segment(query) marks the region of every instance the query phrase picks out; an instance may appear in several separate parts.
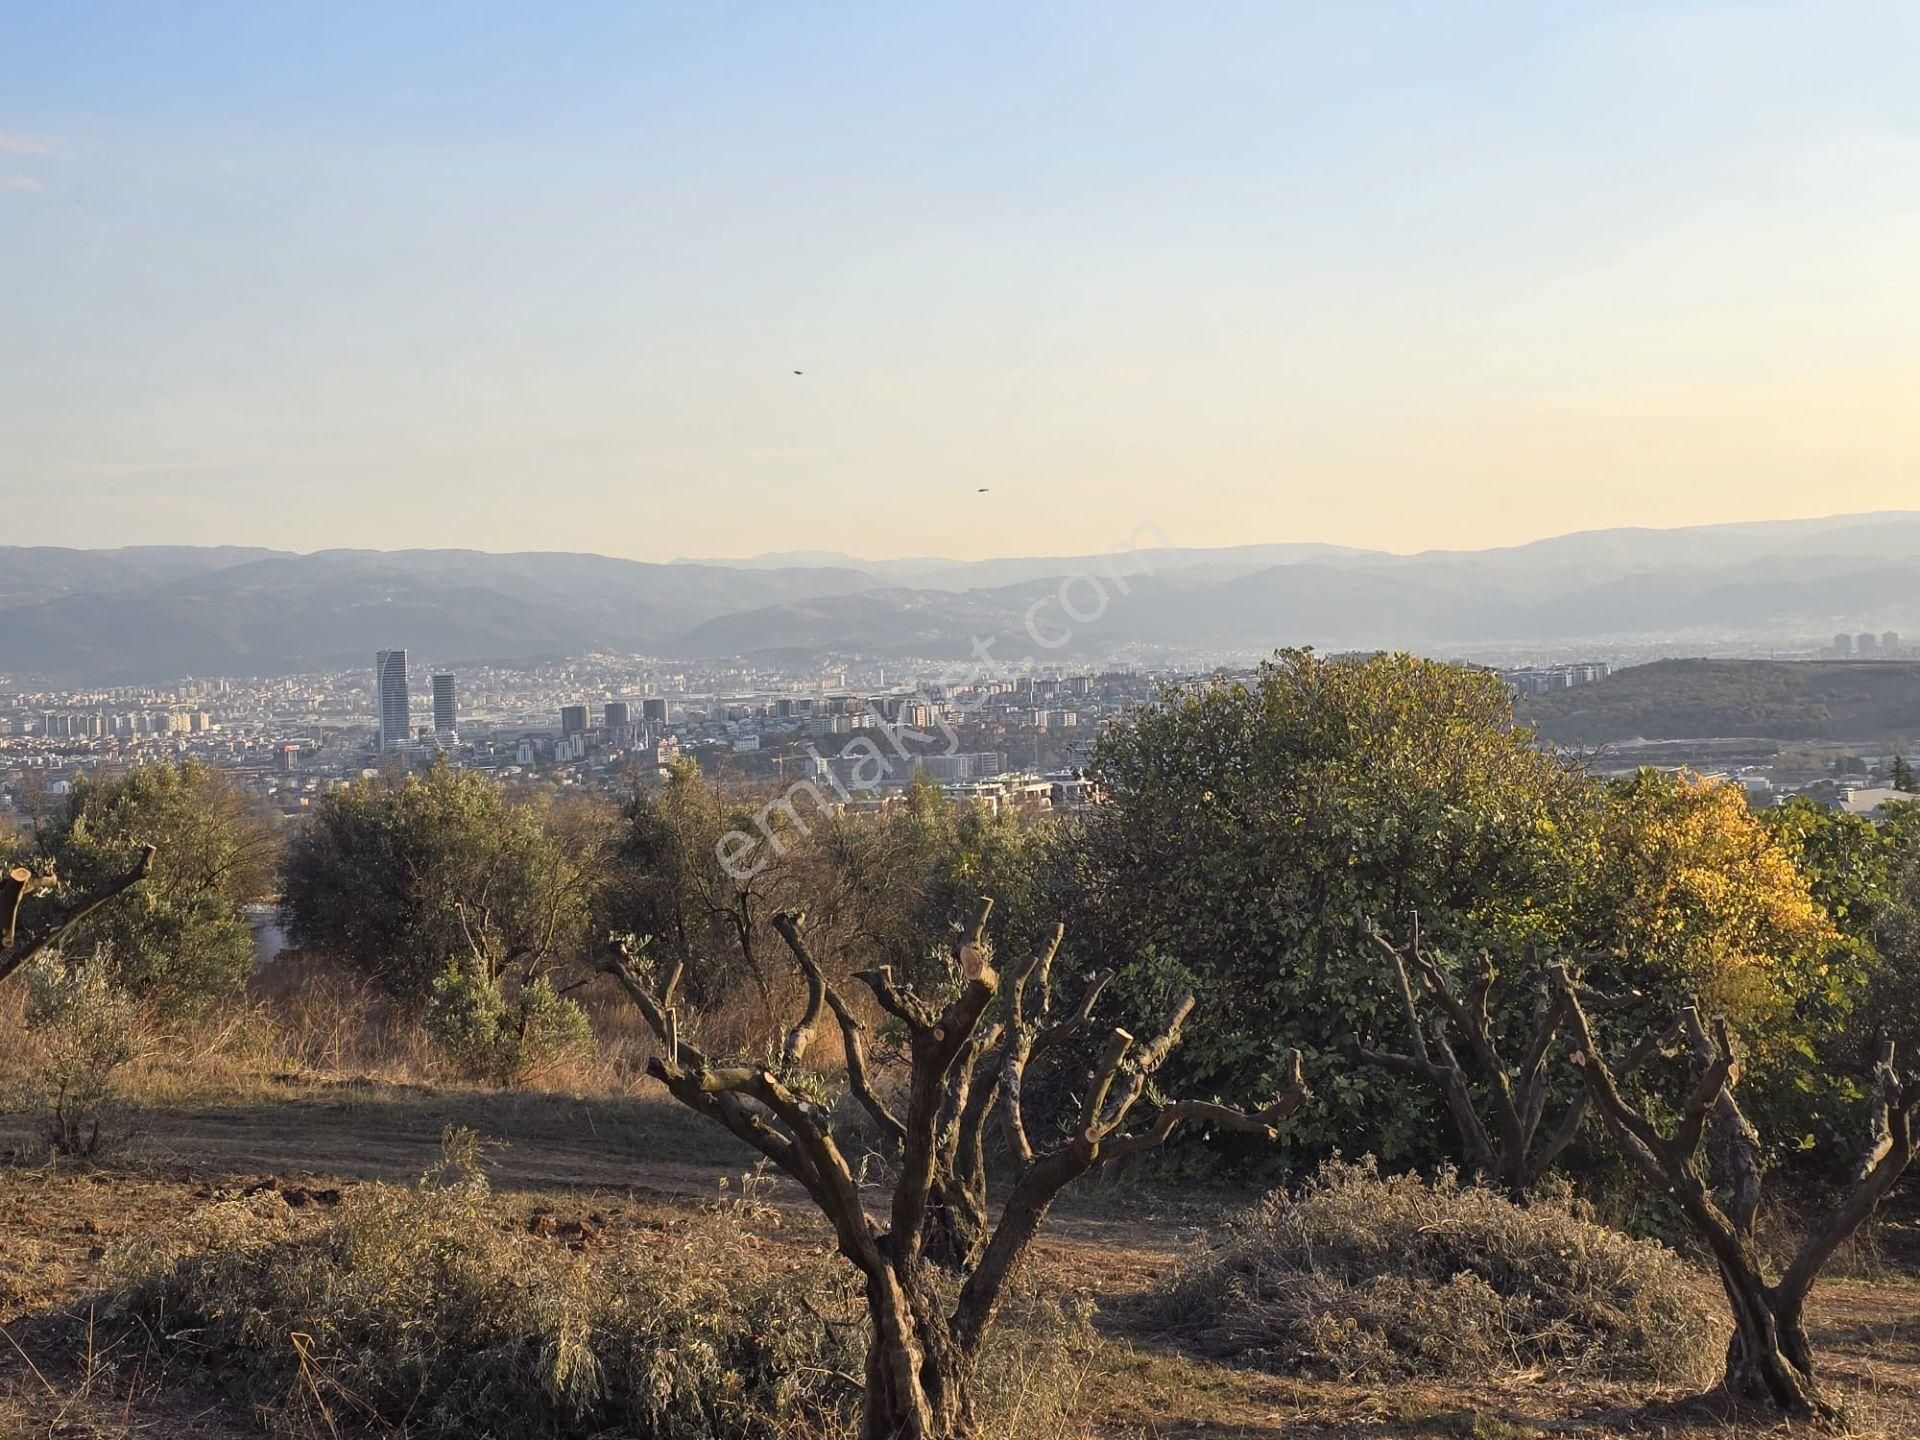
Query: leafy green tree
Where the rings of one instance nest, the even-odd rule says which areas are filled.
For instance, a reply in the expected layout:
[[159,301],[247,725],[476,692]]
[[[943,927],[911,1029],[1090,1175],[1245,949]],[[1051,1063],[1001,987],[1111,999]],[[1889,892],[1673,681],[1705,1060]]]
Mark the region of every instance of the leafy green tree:
[[1826,976],[1830,1002],[1814,1016],[1819,1026],[1816,1050],[1826,1072],[1851,1075],[1868,1067],[1882,1039],[1895,1040],[1905,1054],[1920,1049],[1920,803],[1887,807],[1879,824],[1796,797],[1768,813],[1768,820],[1838,932]]
[[1105,733],[1090,770],[1108,797],[1077,837],[1066,887],[1075,899],[1065,933],[1078,954],[1151,956],[1153,983],[1164,984],[1167,964],[1183,969],[1200,995],[1199,1021],[1180,1053],[1181,1082],[1244,1103],[1278,1085],[1288,1045],[1301,1047],[1315,1098],[1293,1125],[1303,1145],[1373,1150],[1388,1159],[1435,1154],[1432,1098],[1381,1072],[1355,1068],[1346,1053],[1353,1037],[1397,1030],[1401,1008],[1395,980],[1363,926],[1400,927],[1417,911],[1427,943],[1446,953],[1516,953],[1530,940],[1553,946],[1567,936],[1595,798],[1588,783],[1513,723],[1511,695],[1493,674],[1398,654],[1341,660],[1290,650],[1262,667],[1251,683],[1215,682],[1176,691]]
[[526,987],[581,953],[596,875],[592,857],[570,852],[547,831],[541,811],[511,802],[488,777],[439,764],[398,784],[363,781],[323,797],[304,832],[288,850],[282,899],[290,936],[297,945],[326,953],[376,978],[402,999],[424,1003],[451,961],[473,967],[488,984]]
[[159,1014],[195,1012],[240,988],[250,971],[252,937],[238,907],[272,893],[278,850],[276,830],[258,808],[222,773],[197,761],[144,765],[112,778],[79,780],[65,803],[42,820],[35,841],[66,885],[81,894],[105,889],[137,864],[146,845],[157,847],[148,881],[118,904],[103,908],[76,927],[73,941],[108,955],[116,981]]
[[1057,918],[1047,895],[1051,831],[1010,808],[994,810],[981,803],[956,801],[923,775],[916,774],[899,800],[883,814],[848,816],[822,829],[798,886],[806,892],[816,945],[826,936],[852,967],[888,965],[912,984],[929,984],[946,979],[946,962],[963,922],[982,896],[991,897],[1004,920],[1002,944],[1020,953],[1043,945]]

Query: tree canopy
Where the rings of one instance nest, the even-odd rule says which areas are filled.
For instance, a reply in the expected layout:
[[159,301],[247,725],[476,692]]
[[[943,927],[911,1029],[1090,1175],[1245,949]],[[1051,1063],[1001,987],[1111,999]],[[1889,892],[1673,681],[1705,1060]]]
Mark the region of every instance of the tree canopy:
[[542,971],[577,955],[585,934],[593,876],[584,860],[555,842],[534,806],[512,802],[489,777],[440,765],[399,782],[363,781],[322,797],[307,827],[289,851],[284,874],[284,909],[293,942],[326,953],[375,977],[401,998],[423,1001],[452,959],[479,965],[488,981],[514,974],[530,984]]
[[133,895],[85,920],[63,943],[99,947],[121,985],[160,1012],[192,1011],[232,992],[246,981],[251,958],[251,936],[237,907],[272,893],[278,850],[272,824],[224,774],[197,761],[145,765],[111,778],[78,780],[65,804],[40,821],[34,842],[76,894],[100,889],[128,870],[149,843],[157,848],[150,877]]
[[[1444,950],[1499,949],[1561,940],[1572,919],[1578,848],[1568,838],[1590,824],[1591,787],[1513,723],[1510,692],[1491,674],[1404,655],[1330,659],[1293,650],[1262,666],[1251,683],[1215,682],[1178,691],[1111,728],[1100,740],[1091,771],[1108,798],[1085,828],[1075,880],[1080,908],[1067,933],[1102,954],[1146,955],[1191,977],[1207,1018],[1181,1053],[1186,1080],[1244,1101],[1271,1089],[1288,1045],[1301,1047],[1316,1099],[1294,1124],[1304,1144],[1372,1149],[1387,1157],[1427,1152],[1434,1142],[1428,1104],[1381,1074],[1354,1071],[1345,1058],[1350,1039],[1399,1013],[1394,983],[1364,925],[1398,925],[1417,912],[1428,941]],[[1135,967],[1138,983],[1170,983],[1151,964]]]

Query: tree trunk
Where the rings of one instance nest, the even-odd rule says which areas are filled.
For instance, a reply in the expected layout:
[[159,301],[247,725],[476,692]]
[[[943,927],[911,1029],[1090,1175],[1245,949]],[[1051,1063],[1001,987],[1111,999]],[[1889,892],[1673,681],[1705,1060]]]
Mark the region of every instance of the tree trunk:
[[1526,1208],[1531,1202],[1531,1183],[1533,1178],[1524,1153],[1519,1154],[1503,1149],[1498,1155],[1492,1179],[1514,1205]]
[[1820,1396],[1814,1381],[1811,1346],[1797,1306],[1784,1314],[1776,1296],[1758,1277],[1721,1265],[1721,1274],[1736,1324],[1727,1349],[1723,1385],[1737,1399],[1768,1402],[1786,1415],[1828,1418],[1835,1412]]
[[860,1440],[974,1440],[977,1434],[972,1396],[973,1367],[970,1358],[952,1337],[934,1294],[910,1295],[906,1286],[889,1276],[868,1283],[871,1329]]
[[[969,1377],[929,1357],[915,1367],[899,1346],[876,1340],[869,1350],[860,1440],[975,1440],[976,1432]],[[909,1383],[899,1383],[904,1373]]]
[[948,1172],[937,1175],[929,1197],[923,1243],[925,1258],[951,1274],[963,1276],[971,1273],[983,1255],[989,1236],[986,1198],[983,1186],[967,1183]]

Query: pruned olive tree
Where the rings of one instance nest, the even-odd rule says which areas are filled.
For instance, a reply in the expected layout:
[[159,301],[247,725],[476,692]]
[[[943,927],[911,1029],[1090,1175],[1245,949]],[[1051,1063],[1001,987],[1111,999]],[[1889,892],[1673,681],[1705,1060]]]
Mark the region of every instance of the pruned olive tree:
[[[908,1036],[905,1093],[896,1105],[883,1096],[870,1067],[863,1024],[807,952],[800,915],[783,916],[780,928],[807,980],[807,1005],[771,1063],[735,1063],[706,1056],[683,1034],[675,996],[683,971],[676,961],[656,986],[633,948],[616,937],[603,962],[644,1015],[663,1048],[648,1069],[678,1101],[739,1137],[798,1182],[831,1223],[841,1252],[861,1277],[870,1326],[861,1440],[971,1440],[977,1433],[974,1398],[982,1348],[1012,1276],[1060,1191],[1102,1165],[1154,1149],[1186,1121],[1277,1136],[1276,1126],[1306,1098],[1296,1055],[1284,1093],[1255,1113],[1190,1099],[1159,1104],[1152,1121],[1128,1126],[1192,1003],[1177,1005],[1172,1024],[1145,1044],[1123,1029],[1112,1029],[1087,1077],[1073,1131],[1056,1144],[1035,1143],[1022,1104],[1022,1078],[1061,1022],[1049,1020],[1051,947],[1000,974],[992,964],[985,929],[992,901],[984,901],[959,955],[958,993],[939,1005],[898,984],[887,966],[855,976]],[[829,1111],[794,1084],[794,1069],[830,1009],[842,1033],[852,1094],[898,1151],[884,1213],[870,1213]],[[996,1222],[988,1224],[982,1136],[995,1112],[1008,1135],[1014,1183]],[[930,1252],[945,1243],[958,1293],[939,1284],[940,1261]],[[1064,1020],[1075,1027],[1088,1022],[1089,997]],[[968,1212],[957,1226],[940,1215],[957,1209]]]
[[[62,883],[53,865],[14,864],[0,871],[0,982],[41,953],[57,944],[65,935],[111,901],[150,876],[157,847],[148,844],[129,870],[64,903],[54,897]],[[27,900],[45,901],[23,917]]]
[[[1736,1325],[1726,1358],[1724,1387],[1737,1398],[1767,1400],[1789,1415],[1832,1417],[1837,1411],[1820,1392],[1803,1310],[1812,1285],[1834,1252],[1867,1220],[1913,1158],[1915,1105],[1920,1103],[1920,1084],[1896,1072],[1892,1042],[1883,1044],[1876,1069],[1870,1140],[1847,1188],[1824,1214],[1814,1220],[1794,1257],[1776,1282],[1770,1281],[1754,1237],[1763,1184],[1759,1136],[1734,1097],[1741,1069],[1726,1021],[1704,1024],[1696,1008],[1685,1008],[1667,1037],[1687,1040],[1702,1067],[1669,1132],[1663,1134],[1647,1110],[1625,1098],[1617,1076],[1597,1047],[1577,989],[1563,968],[1555,976],[1575,1047],[1572,1054],[1597,1111],[1629,1160],[1647,1179],[1671,1194],[1715,1259]],[[1706,1142],[1710,1167],[1703,1175],[1699,1156]]]
[[[1529,996],[1526,1022],[1507,1027],[1521,1057],[1516,1068],[1510,1061],[1492,997],[1502,972],[1489,952],[1480,951],[1461,976],[1426,941],[1415,916],[1406,945],[1397,945],[1369,921],[1363,928],[1391,963],[1410,1048],[1406,1053],[1375,1048],[1355,1039],[1350,1049],[1354,1061],[1413,1078],[1438,1091],[1461,1140],[1466,1168],[1520,1204],[1577,1136],[1589,1103],[1584,1087],[1576,1087],[1550,1131],[1541,1129],[1554,1098],[1554,1076],[1548,1061],[1568,1017],[1567,1001],[1534,947],[1527,947],[1525,972]],[[1620,1002],[1581,987],[1576,992],[1590,1007],[1616,1009]],[[1622,1075],[1640,1067],[1655,1051],[1653,1043],[1637,1047],[1622,1068]],[[1472,1057],[1472,1069],[1460,1058],[1456,1037]]]

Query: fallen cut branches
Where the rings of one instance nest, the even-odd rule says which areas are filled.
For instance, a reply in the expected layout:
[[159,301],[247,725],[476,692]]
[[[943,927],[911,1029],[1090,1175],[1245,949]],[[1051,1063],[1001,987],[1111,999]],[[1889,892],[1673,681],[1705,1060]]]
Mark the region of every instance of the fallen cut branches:
[[1560,1378],[1674,1385],[1704,1384],[1719,1371],[1722,1329],[1692,1267],[1666,1247],[1598,1224],[1579,1205],[1557,1196],[1518,1206],[1491,1188],[1443,1174],[1432,1182],[1412,1174],[1382,1176],[1370,1158],[1358,1164],[1330,1161],[1298,1188],[1273,1192],[1152,1293],[1144,1308],[1154,1328],[1207,1355],[1285,1373],[1376,1383],[1416,1378],[1477,1380],[1548,1373]]

